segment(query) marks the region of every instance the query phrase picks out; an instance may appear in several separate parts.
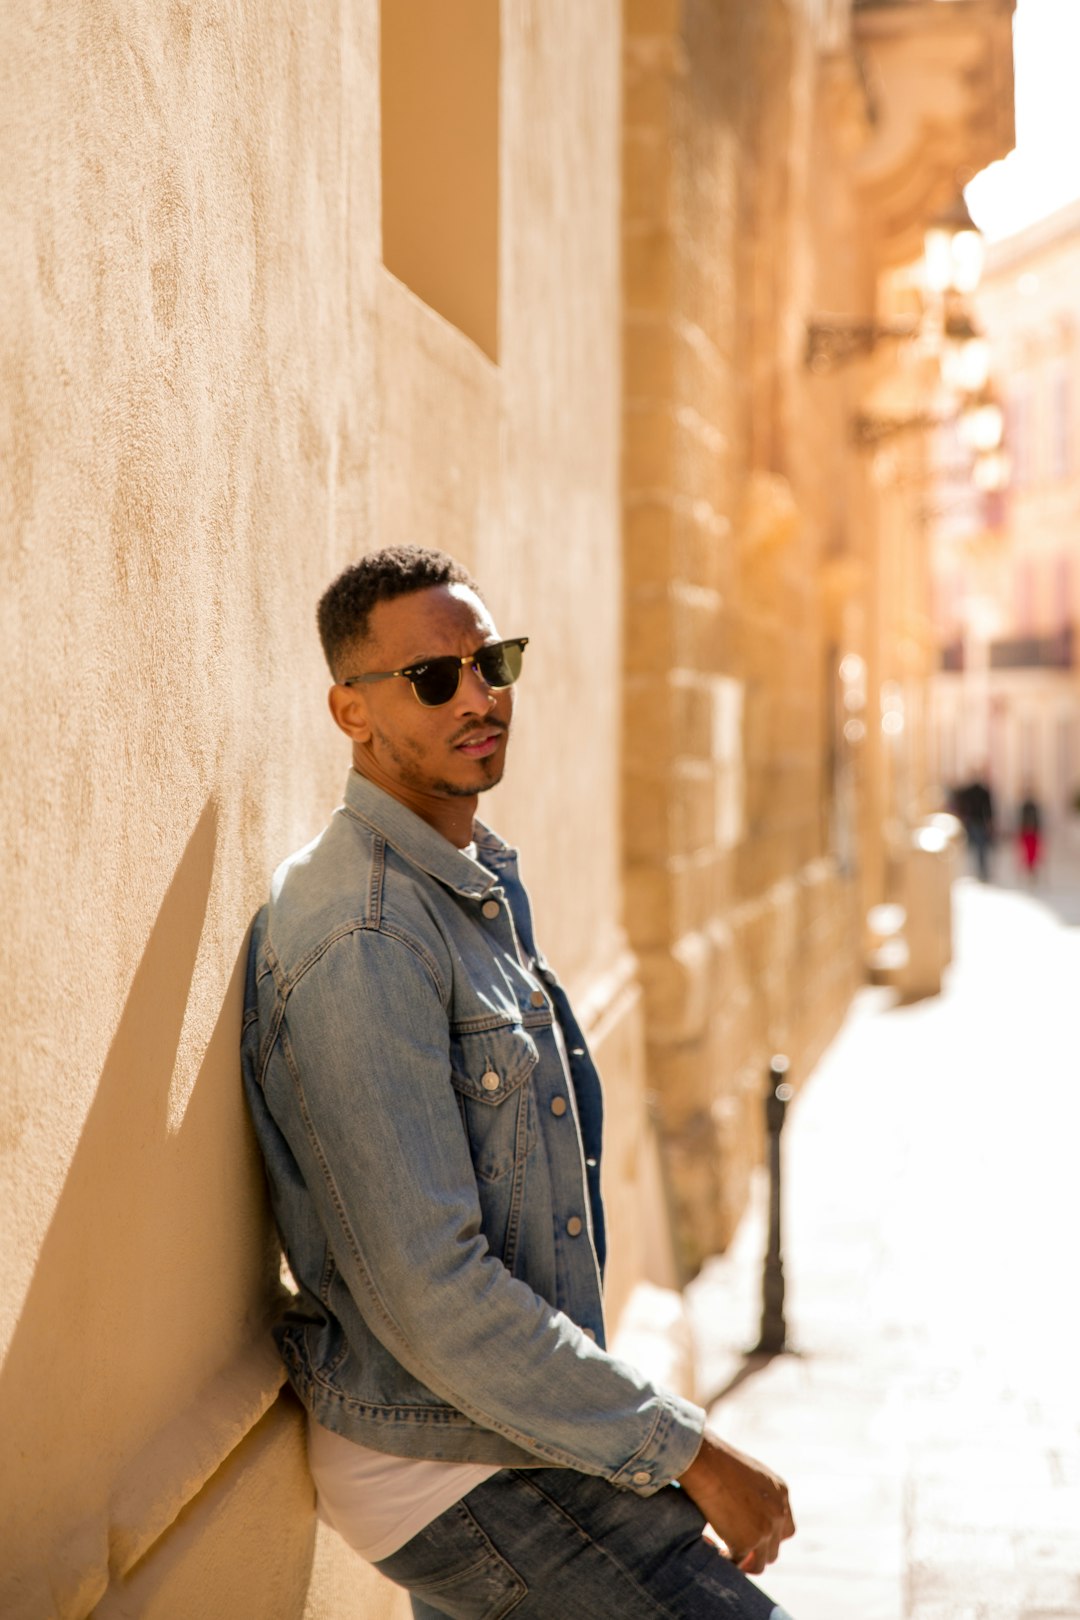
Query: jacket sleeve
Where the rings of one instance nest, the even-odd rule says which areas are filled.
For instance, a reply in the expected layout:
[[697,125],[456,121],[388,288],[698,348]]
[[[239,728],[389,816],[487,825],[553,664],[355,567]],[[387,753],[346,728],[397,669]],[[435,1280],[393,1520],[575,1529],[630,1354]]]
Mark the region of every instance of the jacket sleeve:
[[644,1377],[591,1342],[572,1321],[506,1270],[483,1236],[474,1171],[451,1078],[448,1018],[433,966],[403,939],[359,928],[335,941],[291,990],[277,1038],[276,1060],[263,1069],[267,1103],[292,1147],[341,1273],[369,1329],[411,1375],[480,1425],[495,1431],[549,1464],[597,1475],[647,1496],[686,1470],[699,1448],[705,1417],[700,1407],[653,1387]]

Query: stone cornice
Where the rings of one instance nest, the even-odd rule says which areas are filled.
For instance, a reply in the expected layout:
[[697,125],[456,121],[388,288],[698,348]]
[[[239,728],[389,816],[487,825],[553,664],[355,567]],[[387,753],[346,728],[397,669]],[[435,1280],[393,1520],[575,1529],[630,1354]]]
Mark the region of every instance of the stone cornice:
[[865,207],[874,221],[882,266],[917,258],[927,219],[954,200],[959,182],[1008,152],[1015,141],[1011,22],[1016,0],[865,0],[852,8],[852,48],[866,96],[863,136],[854,157],[854,169]]

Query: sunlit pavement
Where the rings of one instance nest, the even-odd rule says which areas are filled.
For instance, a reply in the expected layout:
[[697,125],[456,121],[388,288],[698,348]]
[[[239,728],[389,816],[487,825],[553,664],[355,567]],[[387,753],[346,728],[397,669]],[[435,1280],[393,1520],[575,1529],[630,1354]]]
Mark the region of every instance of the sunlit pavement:
[[761,1220],[751,1215],[731,1253],[708,1268],[692,1292],[703,1388],[719,1392],[713,1422],[734,1443],[769,1462],[788,1479],[799,1532],[761,1583],[798,1620],[1044,1620],[1080,1617],[1080,925],[1080,882],[1057,884],[1043,896],[961,880],[954,889],[956,958],[942,996],[901,1008],[883,988],[862,990],[843,1031],[789,1110],[785,1132],[784,1250],[789,1338],[798,1351],[753,1370],[734,1353],[757,1338]]

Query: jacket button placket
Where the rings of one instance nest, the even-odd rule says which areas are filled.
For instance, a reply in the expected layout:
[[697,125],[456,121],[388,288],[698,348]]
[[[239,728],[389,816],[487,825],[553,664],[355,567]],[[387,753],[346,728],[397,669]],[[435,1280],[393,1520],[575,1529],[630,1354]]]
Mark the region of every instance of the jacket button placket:
[[[542,1129],[560,1133],[547,1158],[550,1166],[552,1204],[562,1241],[556,1243],[556,1305],[578,1322],[602,1319],[598,1264],[585,1216],[590,1205],[584,1155],[567,1091],[571,1080],[563,1065],[551,1026],[531,1029],[541,1057],[530,1079]],[[496,923],[493,932],[511,928],[508,905],[489,900],[480,909],[487,916],[487,905],[495,905],[495,915],[488,918],[489,925]],[[548,1005],[554,1018],[556,1012],[548,996],[538,990],[529,993],[531,1006]],[[574,1146],[568,1153],[565,1132],[574,1134]],[[517,954],[512,939],[507,941],[507,951]],[[501,926],[495,921],[501,911],[503,915]]]

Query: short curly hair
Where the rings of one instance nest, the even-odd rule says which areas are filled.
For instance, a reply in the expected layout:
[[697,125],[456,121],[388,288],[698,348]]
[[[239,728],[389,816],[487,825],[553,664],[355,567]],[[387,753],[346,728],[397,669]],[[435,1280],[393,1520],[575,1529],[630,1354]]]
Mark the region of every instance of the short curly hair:
[[371,611],[377,603],[446,584],[463,584],[483,598],[474,580],[457,560],[440,550],[412,545],[398,545],[370,553],[339,575],[324,593],[318,604],[317,621],[322,647],[332,675],[338,680],[345,659],[368,634]]

